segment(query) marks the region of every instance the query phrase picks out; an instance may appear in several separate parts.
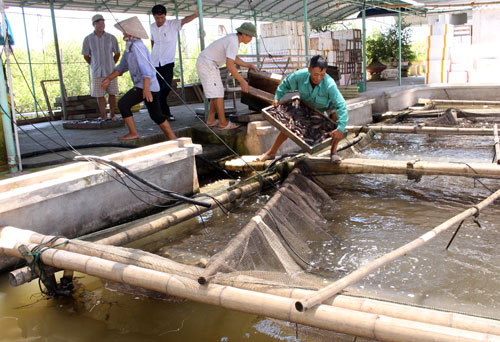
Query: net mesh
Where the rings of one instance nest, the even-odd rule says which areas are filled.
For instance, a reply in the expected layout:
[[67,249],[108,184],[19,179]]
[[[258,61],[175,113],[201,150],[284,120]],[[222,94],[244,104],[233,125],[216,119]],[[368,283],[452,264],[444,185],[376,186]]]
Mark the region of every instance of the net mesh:
[[326,229],[327,222],[321,212],[333,207],[335,203],[320,187],[303,175],[301,168],[296,168],[287,179],[280,189],[234,238],[230,240],[226,247],[210,258],[207,266],[202,273],[202,277],[207,281],[229,284],[242,283],[248,284],[310,288],[319,288],[324,286],[323,279],[312,275],[310,271],[314,269],[316,262],[314,254],[309,246],[314,243],[333,239]]

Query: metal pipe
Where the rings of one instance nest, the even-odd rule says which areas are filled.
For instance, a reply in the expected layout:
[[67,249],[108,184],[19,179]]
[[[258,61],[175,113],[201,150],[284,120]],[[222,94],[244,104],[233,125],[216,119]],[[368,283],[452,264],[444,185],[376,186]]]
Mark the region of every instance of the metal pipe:
[[62,110],[62,117],[66,120],[68,119],[68,115],[66,107],[66,100],[65,95],[66,97],[64,86],[64,80],[63,76],[62,65],[59,48],[57,32],[55,17],[54,8],[53,4],[54,0],[50,0],[50,7],[53,30],[55,47],[56,58],[58,69],[59,80],[61,96]]
[[[197,0],[197,4],[199,13],[199,24],[200,44],[200,51],[203,51],[205,48],[205,42],[204,40],[205,34],[203,22],[203,5],[202,0]],[[205,121],[207,120],[209,112],[209,103],[207,98],[205,96],[204,101]]]
[[24,9],[25,8],[21,6],[23,19],[25,34],[28,60],[29,64],[30,73],[32,86],[32,90],[34,101],[35,111],[38,118],[38,107],[35,88],[31,61],[30,52],[29,42],[28,37],[26,23]]
[[12,75],[11,71],[10,60],[10,56],[11,48],[10,41],[8,38],[8,33],[5,12],[4,4],[2,0],[0,0],[0,4],[2,17],[2,25],[6,29],[4,37],[4,50],[6,59],[7,69],[7,73],[8,91],[10,100],[11,120],[11,124],[14,141],[15,148],[16,152],[16,161],[18,165],[19,170],[22,171],[22,165],[20,157],[21,155],[18,135],[17,130],[15,105],[13,91]]
[[[181,96],[184,101],[185,101],[185,88],[184,83],[183,68],[182,49],[181,43],[180,40],[181,37],[179,31],[177,34],[178,46],[179,62],[180,70],[181,90]],[[175,12],[176,18],[178,21],[178,5],[176,1],[175,3]]]
[[[18,171],[17,162],[16,146],[13,131],[13,116],[9,106],[7,94],[7,87],[3,63],[0,67],[0,103],[2,115],[2,122],[7,155],[7,164],[10,172],[15,173]],[[8,34],[4,12],[4,4],[2,0],[0,0],[2,21],[2,34],[4,38],[4,41],[7,46],[5,50],[9,50],[8,43]]]
[[[259,47],[258,34],[256,38],[255,36],[256,46],[256,56],[257,54],[256,60],[258,66],[260,63],[259,51]],[[257,29],[257,22],[256,13],[254,10],[254,24]]]
[[398,15],[398,41],[399,47],[398,51],[399,55],[398,59],[398,63],[399,79],[398,77],[399,82],[399,86],[401,86],[402,82],[401,77],[401,56],[402,58],[401,49],[401,13],[399,10]]
[[367,75],[366,70],[367,66],[366,51],[366,5],[367,4],[363,3],[362,18],[362,36],[363,52],[362,50],[363,56],[363,77],[364,91],[366,91],[367,83]]
[[307,4],[307,0],[303,0],[304,20],[305,41],[305,47],[306,63],[306,65],[309,59],[308,57],[309,55],[309,45],[308,26],[308,21]]

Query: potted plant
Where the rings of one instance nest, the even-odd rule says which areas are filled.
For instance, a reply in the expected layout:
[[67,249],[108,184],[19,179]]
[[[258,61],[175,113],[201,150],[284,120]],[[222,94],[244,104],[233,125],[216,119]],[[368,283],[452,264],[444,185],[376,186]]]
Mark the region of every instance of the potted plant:
[[[391,65],[397,67],[398,63],[399,53],[398,23],[396,23],[383,32],[377,32],[371,37],[367,38],[367,55],[368,59],[371,63],[367,66],[367,71],[374,70],[375,76],[377,76],[377,72],[381,67],[382,62],[391,63]],[[410,63],[417,57],[411,47],[411,30],[410,25],[403,20],[401,24],[401,40],[402,76],[406,78]],[[372,62],[375,65],[371,66]]]

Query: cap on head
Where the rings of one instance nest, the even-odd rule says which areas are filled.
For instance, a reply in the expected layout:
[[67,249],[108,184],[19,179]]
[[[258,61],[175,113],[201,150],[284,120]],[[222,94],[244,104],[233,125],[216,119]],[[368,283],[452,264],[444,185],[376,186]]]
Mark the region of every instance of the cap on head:
[[92,18],[92,24],[96,23],[97,21],[104,20],[104,17],[100,14],[95,14]]
[[144,39],[148,39],[149,38],[147,33],[137,16],[135,16],[122,21],[121,21],[114,25],[118,30],[128,35],[138,38]]
[[236,28],[236,31],[240,33],[246,34],[250,36],[255,37],[257,36],[256,28],[252,23],[248,22],[244,22],[240,27]]

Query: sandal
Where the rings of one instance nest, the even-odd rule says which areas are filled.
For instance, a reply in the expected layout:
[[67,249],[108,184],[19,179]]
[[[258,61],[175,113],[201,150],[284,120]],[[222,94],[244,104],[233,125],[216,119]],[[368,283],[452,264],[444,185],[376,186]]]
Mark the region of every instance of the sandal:
[[235,123],[231,121],[230,120],[226,126],[221,128],[222,127],[218,127],[220,131],[221,130],[229,130],[234,129],[240,127],[240,124]]
[[207,122],[208,127],[214,127],[218,126],[219,122],[218,119],[214,119],[216,120],[211,124],[208,124]]

